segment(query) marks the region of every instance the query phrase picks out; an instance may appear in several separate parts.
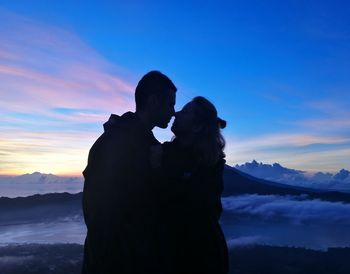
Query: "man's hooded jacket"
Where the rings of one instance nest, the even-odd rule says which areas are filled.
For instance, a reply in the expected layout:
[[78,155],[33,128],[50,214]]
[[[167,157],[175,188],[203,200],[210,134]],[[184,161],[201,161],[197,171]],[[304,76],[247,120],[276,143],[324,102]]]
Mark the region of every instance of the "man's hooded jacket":
[[89,153],[88,164],[83,173],[85,179],[83,195],[83,203],[84,217],[87,228],[87,236],[85,242],[84,252],[83,273],[100,273],[104,274],[113,273],[157,273],[157,246],[155,241],[156,233],[155,220],[156,216],[155,193],[153,189],[152,170],[150,164],[150,145],[159,144],[150,130],[146,130],[136,114],[128,112],[120,116],[112,115],[104,125],[104,132],[93,145]]

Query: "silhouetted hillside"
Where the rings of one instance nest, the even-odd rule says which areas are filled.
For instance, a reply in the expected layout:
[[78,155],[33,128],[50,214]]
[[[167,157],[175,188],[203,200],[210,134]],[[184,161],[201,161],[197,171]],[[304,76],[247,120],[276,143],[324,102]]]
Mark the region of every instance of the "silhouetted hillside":
[[330,248],[327,252],[304,249],[304,248],[277,247],[269,246],[256,246],[254,247],[244,247],[231,250],[230,255],[230,261],[231,269],[230,274],[314,274],[346,274],[350,273],[350,248]]
[[63,193],[53,193],[49,194],[37,194],[32,196],[12,198],[0,197],[0,223],[13,224],[19,224],[31,222],[49,221],[70,216],[76,218],[82,218],[82,193],[75,194]]
[[[331,201],[337,201],[350,202],[350,194],[346,193],[332,191],[328,192],[320,190],[319,191],[312,189],[282,184],[256,178],[240,171],[232,167],[226,166],[224,172],[224,191],[223,196],[229,196],[245,194],[274,195],[300,195],[305,194],[314,199],[319,199]],[[0,212],[2,219],[9,216],[9,212],[16,210],[24,210],[33,212],[33,216],[41,217],[44,215],[53,217],[57,214],[62,213],[74,213],[81,214],[81,208],[82,192],[76,194],[62,193],[38,194],[26,197],[9,198],[5,197],[0,197]]]
[[60,205],[73,202],[74,204],[74,201],[80,203],[82,198],[82,192],[75,194],[71,194],[67,192],[63,193],[38,194],[26,197],[18,197],[14,198],[0,197],[0,210],[7,209],[11,209],[20,207],[25,208],[37,206],[48,205]]
[[223,196],[229,196],[243,194],[275,195],[300,195],[305,194],[314,199],[321,199],[331,201],[337,201],[350,202],[350,194],[341,192],[331,191],[317,190],[309,188],[294,186],[278,183],[273,182],[257,178],[242,172],[232,167],[226,166],[224,172],[224,191]]
[[[331,248],[327,252],[310,250],[299,248],[278,247],[266,246],[252,246],[254,247],[236,248],[230,251],[230,274],[336,274],[346,274],[350,273],[350,248]],[[12,245],[5,247],[0,247],[0,264],[1,274],[75,274],[80,273],[83,253],[83,246],[75,244],[28,244],[26,245]]]

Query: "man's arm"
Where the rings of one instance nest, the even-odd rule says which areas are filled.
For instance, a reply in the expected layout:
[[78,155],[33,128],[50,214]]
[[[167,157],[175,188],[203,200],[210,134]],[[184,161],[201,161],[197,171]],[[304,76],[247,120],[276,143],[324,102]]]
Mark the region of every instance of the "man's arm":
[[130,171],[131,161],[127,143],[124,136],[101,136],[91,149],[89,154],[88,165],[84,172],[85,181],[83,199],[83,205],[85,221],[88,228],[89,238],[89,242],[93,256],[97,263],[100,270],[104,269],[104,273],[108,273],[113,269],[118,269],[124,265],[126,258],[123,258],[127,253],[122,227],[123,219],[123,214],[122,209],[125,202],[125,197],[123,191],[123,187],[128,184],[130,176]]

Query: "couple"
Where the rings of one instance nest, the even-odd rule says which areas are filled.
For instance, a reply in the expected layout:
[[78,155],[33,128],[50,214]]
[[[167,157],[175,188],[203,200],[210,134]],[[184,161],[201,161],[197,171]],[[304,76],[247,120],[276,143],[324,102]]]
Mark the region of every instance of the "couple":
[[[104,124],[104,132],[90,149],[87,166],[83,173],[85,179],[83,195],[83,207],[87,233],[84,248],[83,274],[219,274],[228,273],[228,258],[226,242],[219,223],[220,214],[222,210],[220,196],[223,190],[224,142],[220,129],[225,127],[226,122],[217,117],[216,108],[204,97],[196,97],[175,114],[174,108],[177,88],[169,78],[158,71],[150,71],[140,80],[135,90],[136,112],[128,112],[120,116],[112,114],[108,121]],[[176,116],[171,129],[175,136],[171,142],[159,143],[151,132],[154,127],[166,128],[172,116]]]

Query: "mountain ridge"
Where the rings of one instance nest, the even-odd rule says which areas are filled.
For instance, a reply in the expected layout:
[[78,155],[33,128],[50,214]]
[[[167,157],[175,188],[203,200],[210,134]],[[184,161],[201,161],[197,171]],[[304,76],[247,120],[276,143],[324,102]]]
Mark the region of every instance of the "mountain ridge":
[[[329,201],[336,201],[350,203],[350,194],[331,190],[318,190],[310,188],[289,185],[257,178],[241,171],[233,167],[226,165],[225,167],[223,176],[224,180],[224,190],[222,196],[224,197],[247,194],[270,195],[293,195],[297,196],[302,195],[306,195],[311,199],[319,199]],[[65,192],[61,193],[57,193],[37,194],[25,197],[7,198],[9,197],[0,197],[0,209],[6,209],[22,207],[30,207],[45,204],[61,204],[66,202],[75,200],[77,202],[81,202],[82,196],[82,192],[74,194]]]

